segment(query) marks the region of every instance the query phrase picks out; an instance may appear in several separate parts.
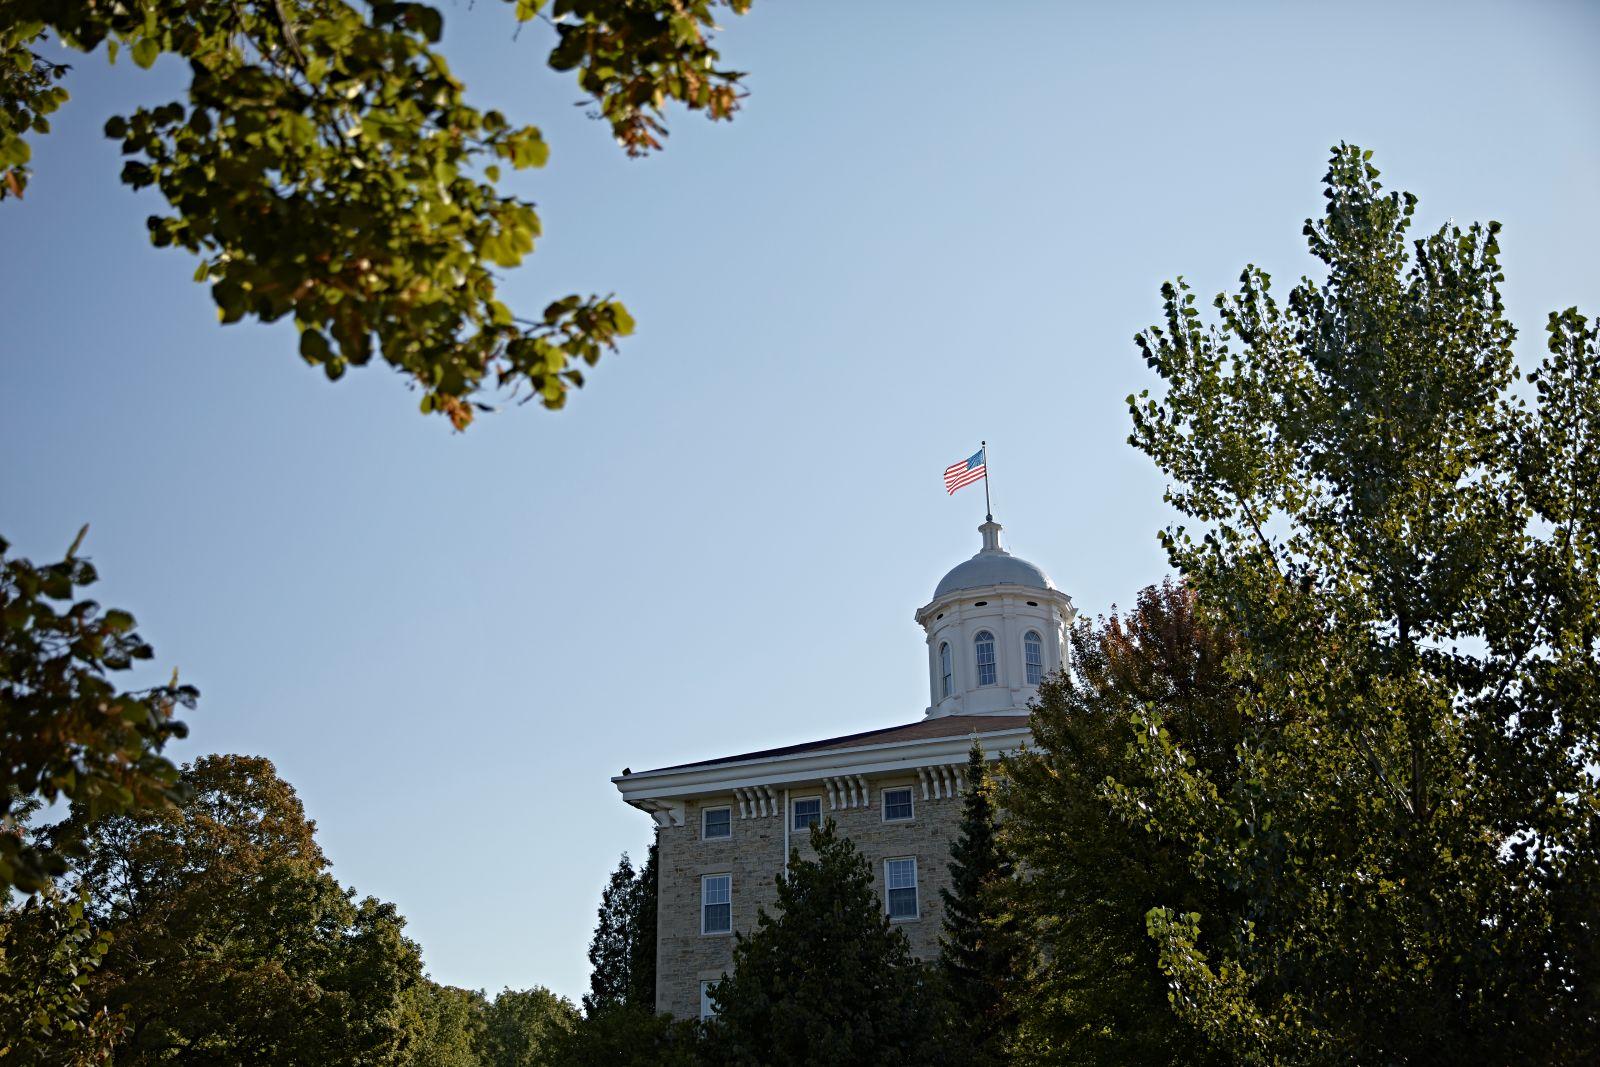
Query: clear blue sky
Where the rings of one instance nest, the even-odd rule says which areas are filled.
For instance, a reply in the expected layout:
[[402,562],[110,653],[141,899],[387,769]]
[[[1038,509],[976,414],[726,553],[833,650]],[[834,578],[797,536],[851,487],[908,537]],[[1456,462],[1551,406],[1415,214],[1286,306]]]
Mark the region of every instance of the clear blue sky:
[[620,293],[641,329],[561,414],[513,408],[455,436],[388,372],[372,367],[331,386],[296,359],[291,329],[219,325],[188,257],[149,248],[142,221],[158,202],[119,186],[117,150],[98,131],[119,106],[172,97],[179,72],[81,58],[25,202],[0,206],[0,529],[24,555],[55,558],[86,520],[104,602],[130,607],[160,656],[204,691],[182,758],[224,750],[268,755],[302,794],[341,880],[398,904],[439,981],[494,989],[544,984],[576,998],[600,887],[621,851],[643,852],[649,821],[621,803],[608,780],[625,765],[643,768],[911,720],[926,706],[924,648],[912,615],[945,570],[977,549],[982,494],[943,495],[940,470],[990,439],[996,513],[1014,550],[1042,565],[1085,611],[1100,612],[1163,575],[1161,480],[1127,444],[1124,396],[1150,383],[1130,337],[1159,316],[1158,284],[1181,272],[1209,295],[1256,261],[1285,283],[1310,268],[1299,227],[1317,211],[1328,147],[1342,138],[1372,148],[1389,184],[1421,196],[1420,224],[1501,219],[1509,301],[1526,359],[1538,358],[1546,312],[1573,304],[1600,314],[1600,7],[1576,3],[973,4],[762,0],[722,38],[752,94],[732,126],[679,117],[665,155],[628,162],[578,107],[570,81],[543,69],[540,33],[516,40],[500,3],[446,3],[446,51],[479,100],[544,126],[554,151],[548,169],[521,181],[543,210],[548,238],[508,287],[524,309],[571,290]]

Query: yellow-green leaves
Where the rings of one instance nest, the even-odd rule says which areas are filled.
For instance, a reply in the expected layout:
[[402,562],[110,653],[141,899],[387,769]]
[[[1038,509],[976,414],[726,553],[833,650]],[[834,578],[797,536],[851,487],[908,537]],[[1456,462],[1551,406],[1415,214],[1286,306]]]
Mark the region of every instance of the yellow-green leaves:
[[160,52],[160,46],[154,39],[147,37],[141,37],[134,41],[130,50],[130,54],[133,60],[139,67],[147,69],[153,65]]
[[[591,295],[552,319],[526,320],[497,296],[498,270],[514,268],[531,252],[542,227],[532,204],[498,189],[503,167],[523,171],[546,166],[550,151],[539,130],[473,105],[435,46],[444,29],[440,9],[425,3],[356,4],[350,0],[239,0],[233,3],[145,0],[123,5],[86,5],[69,0],[0,0],[0,145],[0,196],[21,194],[27,178],[28,134],[45,131],[44,115],[66,96],[54,83],[64,73],[35,54],[46,36],[83,51],[126,45],[138,69],[151,67],[163,53],[185,60],[192,75],[186,99],[111,119],[105,133],[121,144],[125,184],[158,190],[169,208],[147,223],[155,246],[183,248],[203,260],[195,277],[210,283],[221,322],[290,318],[302,329],[301,356],[333,377],[376,356],[411,377],[428,395],[423,410],[444,413],[460,429],[472,420],[478,392],[495,388],[557,408],[583,380],[576,366],[592,364],[634,326],[621,304]],[[660,146],[661,108],[671,99],[723,119],[733,112],[735,73],[715,71],[708,35],[717,5],[703,0],[564,0],[550,9],[536,0],[520,0],[515,16],[553,18],[558,39],[549,63],[574,70],[630,153]]]

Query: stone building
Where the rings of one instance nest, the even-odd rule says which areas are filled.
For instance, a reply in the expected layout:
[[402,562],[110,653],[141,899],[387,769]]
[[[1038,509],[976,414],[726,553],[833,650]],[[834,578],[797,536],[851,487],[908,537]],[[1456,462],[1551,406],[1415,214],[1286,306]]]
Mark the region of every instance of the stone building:
[[1061,664],[1074,607],[1039,568],[1007,552],[1000,544],[1000,525],[989,520],[980,527],[982,549],[943,577],[929,602],[914,613],[926,636],[931,700],[920,719],[902,725],[618,776],[613,781],[627,803],[655,817],[659,855],[656,1010],[685,1018],[707,1013],[706,989],[732,967],[733,932],[754,928],[758,908],[774,905],[774,882],[792,848],[808,849],[809,826],[830,817],[870,861],[887,914],[906,932],[914,953],[924,960],[937,956],[942,917],[940,890],[948,885],[949,847],[959,821],[967,753],[975,736],[992,759],[1015,749],[1028,738],[1027,707],[1041,678]]

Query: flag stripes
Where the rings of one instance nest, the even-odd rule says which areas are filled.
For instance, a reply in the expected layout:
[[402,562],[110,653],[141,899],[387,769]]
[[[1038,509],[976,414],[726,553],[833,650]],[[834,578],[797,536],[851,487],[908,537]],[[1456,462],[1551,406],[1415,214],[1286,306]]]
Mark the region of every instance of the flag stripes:
[[944,471],[944,483],[948,494],[952,494],[959,489],[986,477],[986,468],[985,449],[981,449],[968,458],[951,465]]

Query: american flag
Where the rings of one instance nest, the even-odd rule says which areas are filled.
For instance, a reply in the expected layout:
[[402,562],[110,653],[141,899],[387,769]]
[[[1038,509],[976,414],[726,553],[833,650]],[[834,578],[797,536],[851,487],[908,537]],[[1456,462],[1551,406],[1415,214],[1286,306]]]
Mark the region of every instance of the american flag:
[[963,487],[986,477],[985,449],[981,448],[970,457],[949,466],[944,473],[944,483],[948,493],[951,494]]

